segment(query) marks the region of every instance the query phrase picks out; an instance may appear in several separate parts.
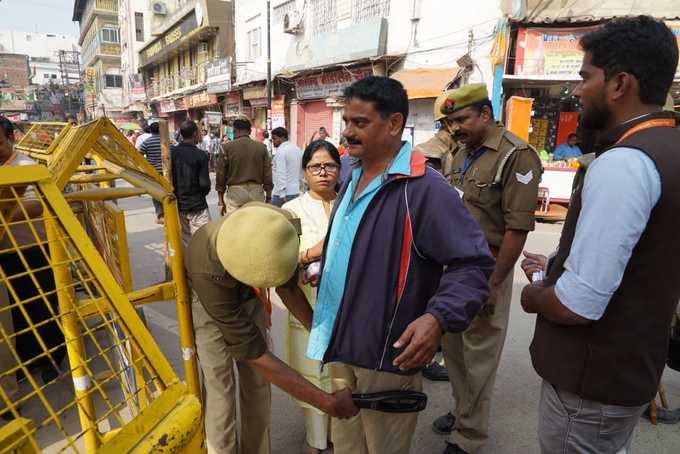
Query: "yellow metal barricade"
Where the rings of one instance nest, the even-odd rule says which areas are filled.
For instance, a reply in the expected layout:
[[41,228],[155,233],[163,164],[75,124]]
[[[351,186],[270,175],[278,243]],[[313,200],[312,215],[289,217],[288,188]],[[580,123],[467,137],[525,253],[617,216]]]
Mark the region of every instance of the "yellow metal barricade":
[[35,122],[21,139],[15,146],[16,149],[27,154],[42,163],[47,163],[50,157],[58,144],[65,135],[70,127],[69,123],[59,122]]
[[[71,452],[102,453],[203,452],[200,402],[187,386],[181,383],[138,316],[129,300],[44,167],[25,166],[0,168],[0,453]],[[136,385],[133,389],[126,382],[132,368],[136,373]]]

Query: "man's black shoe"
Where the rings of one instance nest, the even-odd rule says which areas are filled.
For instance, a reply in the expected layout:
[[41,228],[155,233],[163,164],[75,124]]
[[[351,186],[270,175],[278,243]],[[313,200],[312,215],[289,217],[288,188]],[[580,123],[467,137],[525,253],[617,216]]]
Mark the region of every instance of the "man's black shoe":
[[456,444],[451,444],[447,443],[447,446],[443,454],[469,454],[469,453],[461,448]]
[[449,377],[448,370],[436,362],[434,362],[422,369],[422,375],[426,378],[432,381],[448,381]]
[[435,433],[442,435],[447,435],[451,433],[455,422],[455,417],[450,412],[436,419],[435,420],[432,425],[432,428]]

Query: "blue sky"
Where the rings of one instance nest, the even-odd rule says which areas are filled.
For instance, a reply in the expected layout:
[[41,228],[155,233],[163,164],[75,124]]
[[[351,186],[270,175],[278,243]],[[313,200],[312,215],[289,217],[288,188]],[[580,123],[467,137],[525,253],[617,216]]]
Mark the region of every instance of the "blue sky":
[[0,0],[0,29],[48,33],[69,34],[77,37],[78,33],[77,23],[71,22],[74,0]]

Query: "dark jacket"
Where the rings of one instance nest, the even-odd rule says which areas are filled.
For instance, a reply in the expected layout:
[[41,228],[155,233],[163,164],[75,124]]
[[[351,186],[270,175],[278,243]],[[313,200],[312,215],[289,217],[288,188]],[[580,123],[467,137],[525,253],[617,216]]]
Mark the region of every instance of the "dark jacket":
[[[441,175],[427,165],[423,155],[412,151],[410,175],[392,174],[369,203],[353,242],[343,296],[329,346],[324,357],[324,362],[338,361],[360,367],[411,375],[417,370],[401,371],[391,363],[403,350],[391,347],[411,322],[426,313],[433,314],[445,332],[460,332],[466,329],[488,297],[488,279],[494,267],[494,260],[490,253],[484,236],[455,191]],[[342,198],[351,180],[351,174],[337,199]]]
[[174,192],[178,202],[178,210],[181,212],[190,212],[202,210],[208,207],[206,197],[211,188],[208,165],[209,159],[205,152],[193,145],[183,143],[171,147],[171,155],[172,177],[174,188]]
[[[671,113],[658,113],[629,123],[606,134],[600,139],[606,144],[637,149],[648,155],[654,162],[661,178],[662,193],[628,262],[621,282],[600,319],[583,326],[570,326],[557,324],[539,316],[530,350],[534,367],[540,376],[553,385],[588,399],[611,405],[636,406],[646,404],[654,398],[665,364],[672,316],[680,296],[680,267],[676,264],[680,252],[680,158],[677,147],[680,142],[680,131],[669,127],[656,127],[636,132],[619,142],[624,133],[647,120],[673,118]],[[571,249],[581,208],[581,195],[584,179],[579,175],[555,259],[551,262],[546,280],[547,285],[554,285],[564,271],[564,265]]]

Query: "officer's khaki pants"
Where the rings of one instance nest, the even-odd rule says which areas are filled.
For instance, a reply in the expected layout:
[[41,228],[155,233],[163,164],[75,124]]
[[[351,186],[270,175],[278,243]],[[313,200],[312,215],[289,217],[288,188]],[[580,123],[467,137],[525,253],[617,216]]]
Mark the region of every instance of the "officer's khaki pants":
[[[332,418],[331,425],[331,437],[334,445],[333,454],[409,454],[412,439],[416,426],[418,413],[392,414],[369,410],[361,410],[357,416],[349,419],[342,419]],[[397,390],[409,390],[420,391],[422,387],[422,378],[420,373],[406,376],[387,372],[381,372],[352,366],[341,363],[333,363],[329,365],[331,375],[333,392],[349,387],[353,393],[366,393]]]
[[246,184],[242,185],[229,186],[225,197],[226,215],[230,215],[229,214],[247,203],[252,201],[263,202],[265,201],[265,193],[262,185],[258,184]]
[[456,444],[469,453],[475,453],[487,442],[491,400],[497,371],[507,331],[512,293],[513,271],[501,285],[494,313],[490,317],[480,312],[464,333],[448,333],[442,337],[442,351],[449,374],[455,406],[452,412],[456,419],[453,430],[448,439],[449,443]]
[[[216,324],[193,294],[192,311],[197,350],[203,381],[204,420],[206,432],[206,442],[209,454],[270,454],[270,445],[271,388],[269,383],[245,362],[235,362],[228,352],[221,333]],[[265,336],[268,316],[259,300],[251,300],[243,306]],[[236,407],[237,397],[235,368],[238,368],[238,393],[241,425],[238,429],[236,422]]]

